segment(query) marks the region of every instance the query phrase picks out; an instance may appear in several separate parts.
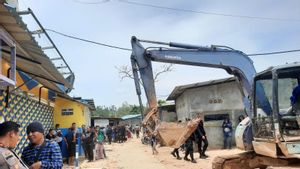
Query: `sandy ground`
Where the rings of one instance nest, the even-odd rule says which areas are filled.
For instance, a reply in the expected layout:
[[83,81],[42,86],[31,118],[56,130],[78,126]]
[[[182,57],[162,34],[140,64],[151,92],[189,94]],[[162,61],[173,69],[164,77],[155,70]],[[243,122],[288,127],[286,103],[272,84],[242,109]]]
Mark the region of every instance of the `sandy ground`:
[[[227,150],[211,150],[207,151],[208,159],[199,159],[199,153],[194,153],[195,158],[197,162],[196,164],[182,160],[178,160],[173,157],[170,153],[172,150],[172,148],[166,147],[158,147],[159,155],[152,155],[152,151],[150,146],[145,145],[141,144],[140,140],[135,138],[130,140],[125,143],[117,144],[119,143],[114,143],[111,145],[105,145],[106,153],[108,157],[107,159],[90,162],[85,161],[80,164],[81,168],[94,169],[211,169],[211,163],[214,157],[220,155],[224,155],[235,154],[241,152],[241,151],[237,149]],[[275,167],[268,167],[268,169],[275,169]],[[183,152],[180,152],[181,157],[183,157]]]

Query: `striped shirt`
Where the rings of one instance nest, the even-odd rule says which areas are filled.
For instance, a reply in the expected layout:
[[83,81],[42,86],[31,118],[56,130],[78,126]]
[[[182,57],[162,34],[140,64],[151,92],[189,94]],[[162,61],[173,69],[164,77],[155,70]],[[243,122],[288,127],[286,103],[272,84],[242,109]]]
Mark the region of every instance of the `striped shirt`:
[[[38,161],[41,161],[42,164],[41,169],[61,169],[63,165],[62,157],[60,148],[58,144],[56,142],[52,141],[46,139],[46,143],[42,150],[41,151],[39,156]],[[42,146],[43,145],[34,147],[31,145],[27,145],[29,146],[25,147],[22,153],[22,158],[25,163],[29,166],[30,166],[37,161],[35,161],[36,155],[37,155],[39,150]]]

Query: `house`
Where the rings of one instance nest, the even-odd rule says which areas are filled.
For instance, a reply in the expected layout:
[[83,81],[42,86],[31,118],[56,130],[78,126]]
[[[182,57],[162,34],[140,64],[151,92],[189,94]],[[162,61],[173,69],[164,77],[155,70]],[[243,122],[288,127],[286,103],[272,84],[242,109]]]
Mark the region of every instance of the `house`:
[[[232,122],[234,127],[238,125],[239,119],[238,121],[238,117],[245,114],[244,107],[242,100],[242,91],[239,85],[234,77],[230,77],[232,78],[228,78],[197,83],[180,86],[175,87],[174,89],[167,99],[168,100],[174,100],[175,102],[177,116],[178,120],[185,121],[194,117],[199,114],[204,121],[204,125],[207,133],[208,139],[210,143],[209,148],[223,148],[223,138],[222,123],[225,118],[229,117]],[[233,137],[232,137],[234,142],[234,135]]]
[[93,126],[106,127],[107,125],[114,126],[115,126],[119,124],[121,120],[121,118],[111,117],[92,117],[91,120],[91,126]]
[[[59,94],[55,100],[54,115],[54,122],[55,124],[59,124],[61,128],[68,128],[70,127],[72,123],[76,123],[78,128],[82,126],[82,125],[89,126],[91,125],[91,115],[92,111],[95,111],[94,101],[91,99],[72,98],[67,96],[60,95]],[[88,100],[89,102],[86,101]]]

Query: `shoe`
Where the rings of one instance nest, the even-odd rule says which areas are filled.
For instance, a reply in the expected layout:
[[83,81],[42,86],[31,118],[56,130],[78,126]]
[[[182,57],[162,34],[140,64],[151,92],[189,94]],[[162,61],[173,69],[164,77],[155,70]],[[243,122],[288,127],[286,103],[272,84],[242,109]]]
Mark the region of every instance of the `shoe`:
[[175,157],[176,157],[175,152],[171,152],[171,154]]
[[181,157],[177,157],[177,160],[182,160],[182,158]]
[[196,160],[192,160],[191,162],[193,163],[197,163]]
[[190,161],[191,160],[186,157],[184,157],[185,162],[186,161]]
[[210,157],[205,154],[202,155],[207,158],[208,157]]
[[200,159],[206,159],[208,157],[203,155],[202,155],[201,154]]

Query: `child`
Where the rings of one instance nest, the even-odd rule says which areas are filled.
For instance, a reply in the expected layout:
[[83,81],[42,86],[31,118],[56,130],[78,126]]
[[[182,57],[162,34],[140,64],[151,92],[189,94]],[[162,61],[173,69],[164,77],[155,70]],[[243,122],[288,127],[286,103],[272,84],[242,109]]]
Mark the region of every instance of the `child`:
[[151,143],[152,151],[153,155],[158,154],[158,151],[156,150],[157,140],[156,136],[157,134],[155,131],[151,136]]

